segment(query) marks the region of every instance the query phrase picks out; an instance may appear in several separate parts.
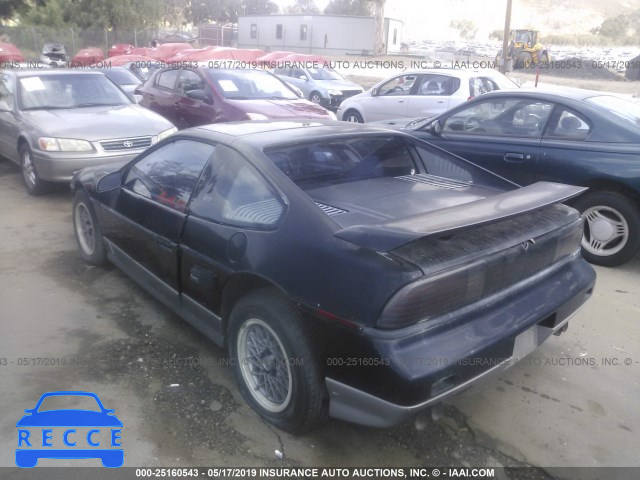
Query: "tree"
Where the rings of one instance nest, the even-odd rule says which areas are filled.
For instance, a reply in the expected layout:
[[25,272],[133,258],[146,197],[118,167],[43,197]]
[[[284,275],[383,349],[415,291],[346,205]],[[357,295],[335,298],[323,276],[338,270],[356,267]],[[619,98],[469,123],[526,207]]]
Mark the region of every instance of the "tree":
[[241,0],[241,7],[238,12],[238,14],[242,13],[244,15],[267,15],[279,13],[279,7],[273,2],[269,0]]
[[18,13],[26,11],[33,6],[43,6],[46,0],[37,0],[33,1],[25,0],[0,0],[0,19],[13,19]]
[[286,8],[286,12],[292,14],[319,14],[320,10],[319,9],[313,0],[297,0],[294,4]]
[[324,11],[325,14],[336,15],[372,16],[371,5],[368,0],[331,0],[328,4]]
[[489,35],[489,39],[495,39],[501,42],[503,41],[504,31],[503,29],[495,29],[497,30],[493,30]]
[[374,10],[375,28],[375,55],[381,55],[386,53],[384,38],[384,7],[387,0],[369,0],[369,2],[373,3]]
[[458,32],[460,37],[465,40],[473,40],[477,33],[478,29],[476,25],[473,21],[467,20],[455,20],[450,22],[450,27],[456,29]]

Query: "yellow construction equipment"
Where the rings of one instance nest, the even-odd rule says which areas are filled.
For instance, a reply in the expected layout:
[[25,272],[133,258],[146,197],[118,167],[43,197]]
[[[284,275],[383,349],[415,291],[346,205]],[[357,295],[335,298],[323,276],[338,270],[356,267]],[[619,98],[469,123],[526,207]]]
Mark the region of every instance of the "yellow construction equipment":
[[547,62],[551,59],[546,47],[539,42],[539,31],[530,29],[518,29],[510,31],[509,57],[513,60],[513,69],[530,68],[538,64]]

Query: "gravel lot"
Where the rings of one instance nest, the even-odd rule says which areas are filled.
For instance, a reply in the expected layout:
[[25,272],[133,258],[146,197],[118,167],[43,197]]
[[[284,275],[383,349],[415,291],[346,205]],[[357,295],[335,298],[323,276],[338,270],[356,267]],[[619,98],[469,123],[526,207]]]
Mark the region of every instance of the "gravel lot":
[[[573,319],[566,334],[551,339],[539,350],[492,383],[469,390],[445,407],[443,419],[423,422],[419,430],[412,421],[390,430],[374,430],[334,421],[310,435],[294,436],[270,428],[244,403],[236,387],[231,368],[224,365],[225,352],[213,346],[113,267],[98,268],[85,265],[77,253],[71,225],[71,203],[66,185],[39,199],[26,195],[17,166],[0,159],[0,201],[5,207],[0,217],[0,307],[0,355],[8,364],[0,367],[0,466],[14,466],[15,423],[43,392],[59,390],[83,390],[96,392],[124,423],[125,466],[415,466],[419,465],[486,466],[534,466],[538,468],[512,472],[511,478],[583,477],[577,470],[552,470],[554,466],[640,466],[636,445],[640,444],[640,411],[637,404],[640,391],[640,256],[620,269],[597,268],[599,278],[593,298]],[[17,364],[20,357],[66,359],[67,365],[27,366]],[[41,460],[39,465],[100,465],[97,460]],[[195,358],[191,365],[175,365],[175,358]],[[275,458],[275,449],[285,452],[282,460]]]

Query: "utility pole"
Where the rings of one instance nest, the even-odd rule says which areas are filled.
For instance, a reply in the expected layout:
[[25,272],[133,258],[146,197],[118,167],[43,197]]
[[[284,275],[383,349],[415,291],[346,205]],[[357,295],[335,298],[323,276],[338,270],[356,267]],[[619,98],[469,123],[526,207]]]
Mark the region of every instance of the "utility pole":
[[502,72],[505,73],[511,70],[512,60],[509,56],[509,50],[510,28],[511,17],[512,9],[512,0],[507,0],[507,4],[505,20],[505,24],[503,38],[503,46],[502,57],[503,61]]

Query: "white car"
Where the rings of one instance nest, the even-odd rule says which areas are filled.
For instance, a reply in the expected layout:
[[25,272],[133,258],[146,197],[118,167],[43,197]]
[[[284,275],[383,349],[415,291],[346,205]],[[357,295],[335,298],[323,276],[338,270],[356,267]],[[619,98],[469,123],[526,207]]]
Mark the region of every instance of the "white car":
[[520,88],[516,83],[504,75],[495,70],[430,69],[399,74],[384,80],[368,91],[344,100],[337,110],[338,120],[360,123],[403,118],[432,117],[484,93],[496,90]]

